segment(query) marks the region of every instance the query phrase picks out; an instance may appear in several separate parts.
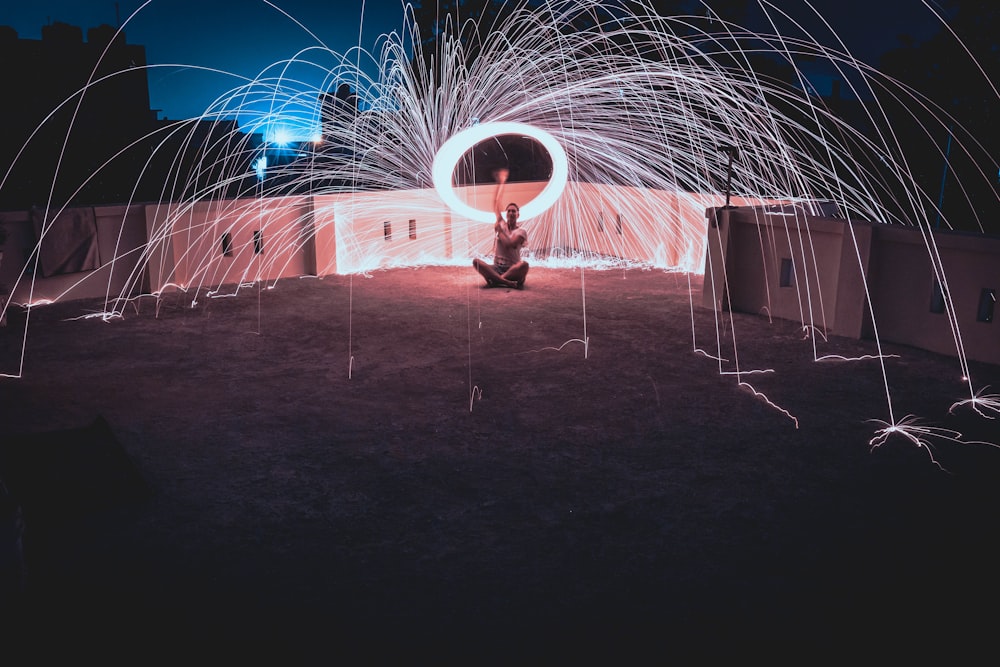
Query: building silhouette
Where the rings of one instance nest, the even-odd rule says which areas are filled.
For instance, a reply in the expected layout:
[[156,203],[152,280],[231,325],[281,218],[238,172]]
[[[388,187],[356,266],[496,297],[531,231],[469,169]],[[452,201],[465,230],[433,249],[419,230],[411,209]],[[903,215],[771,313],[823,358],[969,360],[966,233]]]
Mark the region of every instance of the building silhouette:
[[11,27],[0,27],[0,84],[14,103],[0,107],[0,118],[6,131],[0,137],[0,165],[13,166],[9,178],[0,191],[0,208],[17,208],[46,204],[51,192],[53,204],[74,203],[98,204],[121,199],[127,191],[127,174],[136,168],[141,152],[133,149],[102,170],[101,165],[151,131],[156,116],[150,109],[145,50],[144,46],[126,44],[125,35],[107,24],[88,30],[86,42],[80,27],[57,22],[43,27],[41,40],[21,39]]
[[171,199],[190,186],[185,181],[191,175],[201,184],[218,175],[218,167],[206,166],[214,155],[247,143],[234,120],[158,120],[156,110],[151,110],[145,46],[127,43],[125,33],[107,24],[86,30],[64,23],[56,22],[42,27],[42,39],[22,39],[10,26],[0,26],[0,85],[7,93],[7,104],[0,105],[0,121],[5,129],[0,135],[0,164],[7,179],[0,188],[0,210],[21,210],[33,207],[61,207],[65,205],[96,205]]

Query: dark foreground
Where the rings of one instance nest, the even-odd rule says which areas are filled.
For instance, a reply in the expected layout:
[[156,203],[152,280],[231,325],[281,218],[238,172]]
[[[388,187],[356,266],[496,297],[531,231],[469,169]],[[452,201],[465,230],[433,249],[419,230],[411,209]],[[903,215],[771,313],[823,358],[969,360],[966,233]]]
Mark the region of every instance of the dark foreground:
[[[876,420],[889,418],[878,362],[817,363],[798,326],[748,315],[725,318],[724,332],[735,326],[741,370],[772,369],[771,373],[741,376],[798,422],[719,371],[719,364],[694,350],[688,276],[652,271],[533,270],[525,290],[483,289],[470,268],[424,268],[350,277],[283,281],[273,290],[246,289],[235,299],[170,295],[156,314],[151,299],[116,322],[64,319],[100,304],[63,304],[33,311],[22,378],[0,380],[6,476],[24,495],[26,589],[6,599],[10,644],[46,652],[72,636],[80,655],[185,656],[205,644],[226,655],[340,663],[342,659],[397,657],[406,664],[459,653],[472,662],[561,662],[568,656],[665,659],[684,654],[774,655],[809,646],[805,661],[841,650],[849,656],[970,651],[992,640],[1000,597],[1000,449],[943,443],[934,451],[947,473],[901,436],[869,452]],[[896,419],[912,413],[975,438],[1000,439],[998,423],[947,409],[964,395],[956,360],[891,345],[886,365]],[[0,372],[17,371],[23,314],[0,332]],[[696,346],[716,354],[714,314],[695,306]],[[830,339],[818,354],[872,354],[870,342]],[[974,365],[974,381],[1000,388],[1000,368]]]

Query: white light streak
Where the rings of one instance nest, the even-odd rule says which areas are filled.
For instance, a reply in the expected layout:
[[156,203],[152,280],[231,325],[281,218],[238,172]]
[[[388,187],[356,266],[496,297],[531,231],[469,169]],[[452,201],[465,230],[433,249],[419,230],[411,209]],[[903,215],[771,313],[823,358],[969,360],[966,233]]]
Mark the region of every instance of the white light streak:
[[535,351],[535,352],[548,351],[561,351],[568,345],[575,343],[579,343],[584,346],[585,358],[589,349],[589,337],[586,339],[576,338],[567,340],[557,347],[547,346]]
[[985,391],[989,389],[989,385],[982,388],[978,391],[970,398],[955,402],[949,409],[949,414],[954,414],[958,408],[969,407],[977,414],[984,418],[993,419],[1000,417],[1000,394],[987,394]]
[[923,425],[918,418],[913,415],[908,415],[896,423],[892,423],[879,420],[869,420],[875,423],[882,424],[883,428],[877,430],[875,435],[869,442],[870,449],[874,450],[886,444],[892,436],[897,435],[902,437],[927,454],[933,464],[943,471],[946,469],[935,459],[932,440],[938,440],[959,443],[961,434],[953,430],[937,427]]
[[798,419],[787,410],[779,406],[769,399],[766,395],[759,391],[747,382],[740,381],[739,386],[748,390],[752,393],[754,397],[762,401],[767,405],[782,414],[793,422],[796,429],[800,428],[799,425]]
[[[795,298],[817,362],[847,359],[816,353],[817,338],[828,344],[813,239],[793,226],[802,213],[823,210],[877,224],[918,226],[948,303],[947,312],[963,374],[968,376],[962,340],[941,260],[929,231],[931,214],[951,227],[908,163],[895,120],[914,122],[933,143],[936,131],[955,122],[919,93],[848,54],[834,32],[832,47],[806,32],[799,18],[759,1],[767,17],[779,14],[794,34],[762,33],[715,18],[707,25],[696,16],[657,16],[650,1],[580,0],[573,2],[513,2],[488,29],[472,21],[447,25],[436,41],[424,40],[406,4],[400,31],[382,36],[375,51],[358,48],[337,54],[274,2],[264,4],[302,29],[306,45],[250,78],[229,74],[235,86],[219,95],[198,119],[161,127],[110,158],[69,190],[79,194],[139,147],[149,159],[137,175],[132,197],[154,190],[146,243],[139,248],[115,247],[109,270],[82,276],[54,298],[36,298],[39,254],[49,228],[44,226],[11,291],[31,309],[103,279],[105,310],[88,318],[119,319],[126,304],[152,289],[159,309],[167,290],[178,289],[195,309],[202,291],[214,299],[293,275],[293,259],[309,246],[336,245],[336,251],[316,273],[361,273],[378,267],[462,263],[487,252],[493,237],[480,231],[496,214],[463,201],[452,185],[453,171],[464,153],[483,140],[505,135],[528,136],[544,146],[554,170],[539,195],[521,205],[521,221],[530,221],[528,254],[534,266],[617,268],[651,263],[660,268],[702,272],[718,298],[714,353],[696,344],[692,301],[693,351],[714,360],[757,398],[799,422],[739,377],[760,371],[741,371],[733,317],[725,311],[726,267],[715,265],[705,239],[704,210],[724,203],[723,184],[731,174],[734,204],[794,203],[767,213],[788,221],[782,233],[806,266],[796,266]],[[842,75],[852,95],[871,101],[861,111],[868,134],[811,97],[802,61],[824,61]],[[875,448],[897,433],[931,454],[929,439],[960,440],[955,433],[895,418],[884,362],[875,314],[870,312],[878,354],[855,358],[879,360],[890,417],[870,444]],[[69,143],[77,129],[52,127],[94,87],[121,74],[96,75],[58,106],[30,136],[11,164],[0,168],[0,190],[53,130]],[[457,213],[448,234],[469,240],[450,249],[424,227],[410,240],[403,220],[390,217],[402,209],[424,224]],[[1000,396],[971,390],[971,397],[951,405],[994,419],[1000,411]],[[320,99],[346,82],[358,106],[324,118]],[[756,65],[758,56],[787,67],[795,86],[764,75]],[[148,66],[149,72],[228,74],[190,63]],[[57,169],[43,213],[48,222],[66,208],[52,195],[65,177]],[[730,175],[718,146],[739,147]],[[128,17],[121,30],[142,26],[144,5]],[[406,239],[406,253],[388,257],[390,225],[392,244]],[[584,335],[562,344],[582,342],[586,359],[590,344],[584,314]],[[994,163],[972,177],[993,180],[998,172]],[[255,253],[252,239],[261,232],[267,252]],[[470,406],[483,393],[470,379]],[[984,78],[982,89],[996,97],[996,87]],[[880,102],[887,98],[900,106],[890,113]],[[274,145],[252,145],[255,132]],[[153,166],[164,159],[170,164],[167,175]],[[222,238],[232,241],[230,252],[219,252]],[[27,319],[18,363],[23,367]],[[0,317],[16,302],[0,303]]]
[[454,135],[440,147],[434,159],[432,167],[432,180],[441,198],[450,209],[471,220],[479,222],[495,222],[497,211],[486,211],[474,208],[463,201],[455,192],[452,184],[454,169],[465,153],[481,142],[491,138],[507,135],[523,135],[538,141],[547,151],[553,163],[553,173],[543,191],[534,199],[521,206],[519,220],[523,222],[532,219],[550,208],[558,200],[566,185],[568,174],[568,166],[565,152],[557,140],[547,132],[524,123],[512,122],[499,122],[481,123],[477,121],[472,127]]

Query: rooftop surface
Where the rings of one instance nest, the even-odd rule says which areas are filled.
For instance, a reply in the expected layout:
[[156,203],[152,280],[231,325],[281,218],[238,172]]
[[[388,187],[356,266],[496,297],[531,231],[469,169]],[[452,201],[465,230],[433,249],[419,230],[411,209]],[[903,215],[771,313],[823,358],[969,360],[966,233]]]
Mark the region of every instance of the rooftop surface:
[[[485,289],[471,268],[444,267],[281,281],[272,289],[244,288],[232,299],[178,293],[139,301],[119,320],[69,319],[104,306],[95,302],[71,302],[32,310],[21,379],[0,378],[0,407],[6,445],[10,486],[33,475],[31,507],[25,500],[27,593],[10,604],[27,637],[77,629],[104,649],[135,643],[184,656],[193,641],[209,642],[235,655],[409,657],[462,653],[477,663],[607,652],[616,659],[641,649],[663,658],[683,649],[704,654],[801,642],[839,648],[867,641],[914,652],[927,642],[961,651],[991,637],[1000,582],[996,534],[1000,512],[1000,448],[941,442],[933,453],[947,472],[901,435],[871,452],[868,442],[889,414],[879,361],[815,362],[813,346],[796,323],[740,314],[722,318],[722,335],[735,330],[740,369],[766,373],[720,375],[714,313],[700,307],[701,277],[651,270],[532,269],[525,290]],[[956,359],[887,344],[885,362],[896,420],[910,413],[974,439],[997,439],[998,423],[949,406],[966,396]],[[0,335],[0,372],[17,370],[25,315],[15,313]],[[819,354],[875,355],[874,342],[833,338],[818,342]],[[972,365],[977,386],[1000,387],[1000,367]],[[731,345],[722,353],[726,372],[736,367]]]

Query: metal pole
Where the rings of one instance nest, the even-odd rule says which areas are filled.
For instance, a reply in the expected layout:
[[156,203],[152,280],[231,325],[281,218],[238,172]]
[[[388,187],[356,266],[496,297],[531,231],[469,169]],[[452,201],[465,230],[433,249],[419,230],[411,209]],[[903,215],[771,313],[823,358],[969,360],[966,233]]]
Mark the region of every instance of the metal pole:
[[936,223],[935,226],[936,228],[940,227],[945,190],[946,180],[949,168],[950,152],[953,134],[952,135],[953,125],[950,125],[946,150],[940,189]]
[[733,171],[732,167],[733,163],[733,157],[734,149],[727,150],[728,156],[727,174],[726,199],[725,208],[730,208],[731,206],[730,202],[731,194],[731,184]]

